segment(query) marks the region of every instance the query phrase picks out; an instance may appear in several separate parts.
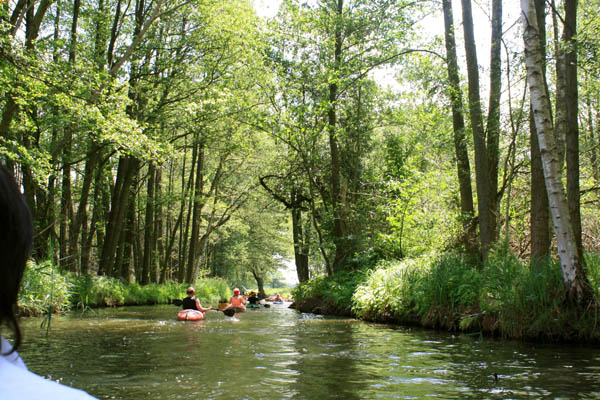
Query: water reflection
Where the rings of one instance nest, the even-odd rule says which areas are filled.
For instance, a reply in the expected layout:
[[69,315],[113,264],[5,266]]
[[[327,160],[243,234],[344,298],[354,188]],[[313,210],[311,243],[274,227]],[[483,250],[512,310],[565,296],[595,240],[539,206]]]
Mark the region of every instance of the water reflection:
[[597,349],[588,347],[535,345],[462,336],[366,323],[350,320],[299,314],[282,306],[247,311],[236,320],[213,311],[201,322],[180,322],[175,319],[176,309],[169,306],[156,306],[100,310],[92,314],[63,316],[54,319],[49,338],[39,328],[39,319],[24,320],[25,345],[21,353],[28,366],[35,372],[83,389],[102,399],[300,399],[443,398],[487,399],[564,398],[600,398],[600,355]]

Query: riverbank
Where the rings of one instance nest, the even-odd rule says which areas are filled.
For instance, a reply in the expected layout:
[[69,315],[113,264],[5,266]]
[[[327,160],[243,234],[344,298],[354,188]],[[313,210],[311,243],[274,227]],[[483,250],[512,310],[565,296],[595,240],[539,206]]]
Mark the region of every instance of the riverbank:
[[416,325],[429,328],[515,339],[556,342],[600,343],[598,328],[600,268],[600,255],[587,255],[588,276],[594,289],[596,301],[582,310],[571,305],[565,299],[560,268],[556,263],[541,263],[533,267],[502,251],[495,251],[484,264],[475,263],[462,254],[448,254],[423,257],[411,260],[381,262],[374,269],[358,272],[337,274],[330,278],[322,277],[300,284],[294,292],[297,310],[322,314],[349,315],[368,321],[407,325]]
[[[168,304],[171,300],[185,297],[187,284],[170,283],[141,285],[136,283],[127,283],[119,279],[102,276],[76,276],[71,273],[59,270],[47,262],[38,264],[29,261],[23,278],[18,301],[18,313],[23,316],[36,316],[46,314],[50,311],[54,313],[78,309],[84,311],[89,308],[135,305]],[[216,306],[219,300],[223,298],[229,298],[231,291],[228,285],[223,279],[213,278],[207,278],[195,282],[196,295],[200,300],[202,304]]]

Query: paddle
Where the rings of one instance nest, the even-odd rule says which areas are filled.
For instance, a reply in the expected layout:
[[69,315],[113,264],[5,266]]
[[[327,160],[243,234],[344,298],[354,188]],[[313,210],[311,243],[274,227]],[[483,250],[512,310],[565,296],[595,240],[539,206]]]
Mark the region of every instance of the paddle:
[[[223,312],[226,316],[231,317],[232,317],[235,315],[235,311],[234,309],[230,309],[220,310],[216,308],[214,308],[211,310]],[[179,299],[173,299],[171,303],[177,306],[181,306],[183,305],[183,301]]]

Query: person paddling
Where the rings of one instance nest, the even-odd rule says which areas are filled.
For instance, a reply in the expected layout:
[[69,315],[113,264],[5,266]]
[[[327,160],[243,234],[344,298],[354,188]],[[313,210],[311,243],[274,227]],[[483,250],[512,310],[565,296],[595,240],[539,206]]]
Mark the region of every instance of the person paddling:
[[189,309],[196,310],[200,311],[204,313],[212,309],[211,307],[205,308],[201,305],[200,301],[195,296],[194,298],[195,290],[193,287],[188,287],[186,292],[188,296],[182,300],[182,306],[184,310]]
[[239,311],[243,311],[246,310],[246,301],[244,297],[240,295],[240,291],[239,288],[234,288],[233,292],[233,296],[230,298],[229,303],[226,309],[234,309],[239,312]]

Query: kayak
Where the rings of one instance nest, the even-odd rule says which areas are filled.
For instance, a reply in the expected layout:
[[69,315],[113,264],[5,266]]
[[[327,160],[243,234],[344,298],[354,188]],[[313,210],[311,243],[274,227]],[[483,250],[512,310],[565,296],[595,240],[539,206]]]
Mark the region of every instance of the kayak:
[[246,308],[259,308],[262,306],[259,304],[254,304],[250,303],[246,305]]
[[185,309],[180,311],[179,311],[177,315],[177,319],[181,321],[198,321],[203,319],[204,317],[204,313],[200,311],[191,309]]

